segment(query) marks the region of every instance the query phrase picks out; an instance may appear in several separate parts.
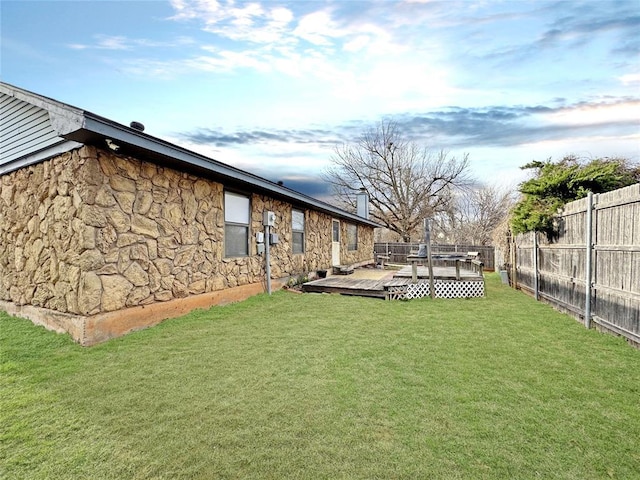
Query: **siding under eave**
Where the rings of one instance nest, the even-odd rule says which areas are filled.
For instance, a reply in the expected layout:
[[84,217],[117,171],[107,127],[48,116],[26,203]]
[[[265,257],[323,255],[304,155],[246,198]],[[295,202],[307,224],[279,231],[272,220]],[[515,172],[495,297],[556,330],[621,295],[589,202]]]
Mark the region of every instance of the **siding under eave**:
[[59,137],[52,126],[49,114],[46,110],[6,94],[0,92],[0,174],[34,163],[40,160],[69,150],[78,146],[77,142],[71,142]]

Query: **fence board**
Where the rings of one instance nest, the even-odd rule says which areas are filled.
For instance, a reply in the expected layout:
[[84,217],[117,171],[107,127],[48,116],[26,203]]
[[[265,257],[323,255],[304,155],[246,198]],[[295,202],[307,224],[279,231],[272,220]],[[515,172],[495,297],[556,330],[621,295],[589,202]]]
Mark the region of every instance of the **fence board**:
[[[549,240],[538,237],[537,266],[533,262],[533,232],[514,237],[512,247],[516,253],[515,266],[516,275],[515,284],[533,292],[537,281],[540,297],[582,318],[588,326],[591,319],[584,319],[585,310],[591,314],[593,320],[603,328],[623,335],[637,344],[640,338],[640,184],[594,196],[594,209],[589,213],[587,198],[567,204],[557,218],[559,234],[557,238]],[[590,213],[592,221],[592,275],[589,282],[593,285],[589,307],[586,309],[586,271],[587,256],[586,235],[587,217]]]

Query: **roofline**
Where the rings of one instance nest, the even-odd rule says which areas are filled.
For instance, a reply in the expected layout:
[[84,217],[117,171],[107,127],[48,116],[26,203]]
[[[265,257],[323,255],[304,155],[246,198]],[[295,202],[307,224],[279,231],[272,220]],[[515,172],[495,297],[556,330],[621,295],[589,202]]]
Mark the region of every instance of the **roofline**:
[[0,81],[0,91],[45,109],[49,112],[53,128],[62,138],[85,144],[101,144],[102,148],[107,148],[107,139],[126,149],[127,147],[152,153],[154,157],[167,160],[183,168],[193,168],[213,174],[285,199],[295,204],[310,207],[328,214],[350,220],[357,223],[373,227],[382,227],[377,223],[349,212],[261,177],[189,150],[161,139],[139,131],[95,114],[22,89]]

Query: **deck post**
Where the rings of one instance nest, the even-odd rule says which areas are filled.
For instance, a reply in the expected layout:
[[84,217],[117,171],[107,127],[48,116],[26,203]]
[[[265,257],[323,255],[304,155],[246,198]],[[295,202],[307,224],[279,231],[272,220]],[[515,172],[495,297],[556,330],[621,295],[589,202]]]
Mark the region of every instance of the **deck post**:
[[431,248],[430,220],[426,217],[424,220],[425,237],[425,241],[427,249],[427,257],[429,272],[429,278],[430,296],[432,299],[435,298],[434,283],[433,264]]

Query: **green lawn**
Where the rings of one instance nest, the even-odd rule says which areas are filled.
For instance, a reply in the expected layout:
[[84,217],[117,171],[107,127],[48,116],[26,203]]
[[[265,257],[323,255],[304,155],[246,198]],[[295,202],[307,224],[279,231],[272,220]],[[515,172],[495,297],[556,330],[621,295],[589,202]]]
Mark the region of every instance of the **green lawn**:
[[569,479],[640,478],[640,352],[617,338],[584,329],[577,321],[500,284],[495,274],[488,277],[488,297],[481,299],[395,301],[285,292],[255,297],[238,304],[201,311],[96,347],[82,348],[66,337],[33,326],[30,322],[0,314],[0,479],[93,479],[270,478],[274,479],[503,478],[565,478]]

